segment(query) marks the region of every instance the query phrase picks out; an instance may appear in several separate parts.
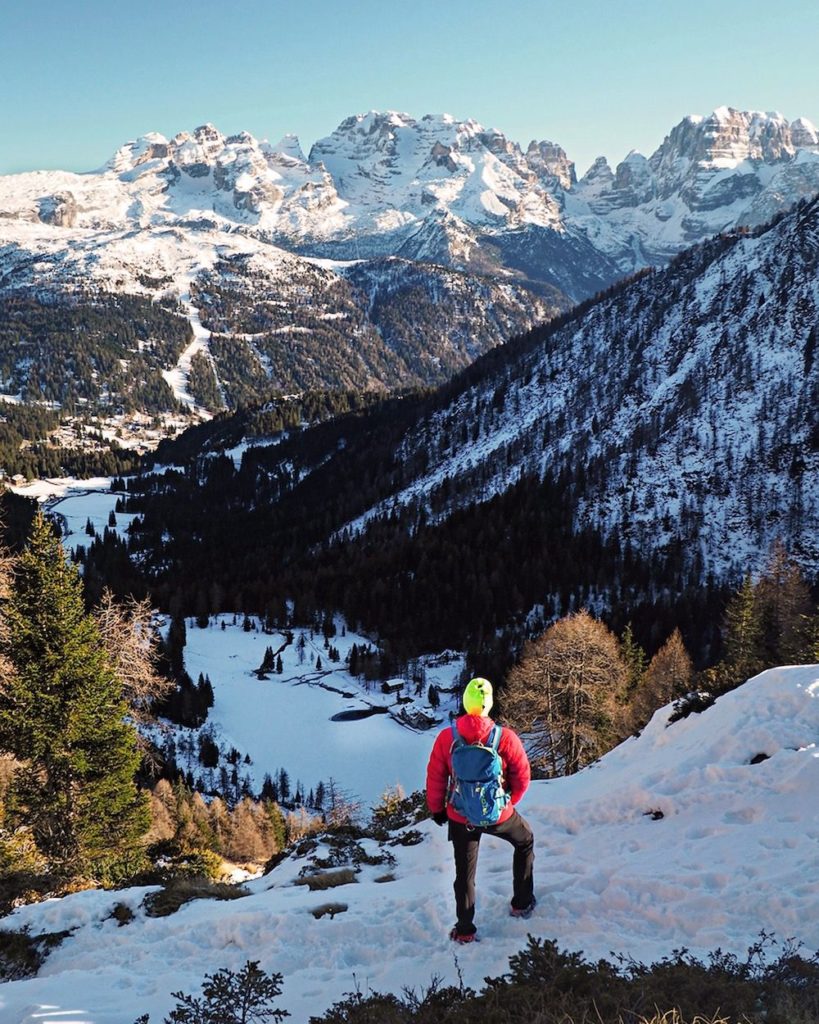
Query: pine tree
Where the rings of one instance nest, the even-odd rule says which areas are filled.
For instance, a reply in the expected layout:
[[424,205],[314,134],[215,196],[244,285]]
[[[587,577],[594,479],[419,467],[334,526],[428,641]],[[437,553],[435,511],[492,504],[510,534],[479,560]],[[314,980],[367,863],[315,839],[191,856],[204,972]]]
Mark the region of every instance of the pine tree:
[[726,609],[724,624],[724,641],[725,655],[722,662],[709,673],[711,686],[720,693],[734,688],[760,672],[765,667],[763,654],[761,614],[755,587],[749,573],[739,590],[733,595]]
[[[202,985],[202,997],[196,997],[180,992],[171,993],[178,1003],[165,1020],[165,1024],[263,1024],[270,1021],[281,1022],[290,1013],[272,1006],[272,999],[281,994],[282,974],[267,974],[259,968],[258,961],[248,961],[238,973],[224,968],[211,975],[206,975]],[[143,1014],[135,1024],[148,1024],[149,1014]]]
[[628,671],[628,682],[627,686],[628,692],[632,693],[639,687],[646,669],[646,654],[644,650],[636,641],[633,634],[631,623],[627,623],[621,639],[621,654]]
[[803,577],[799,568],[792,560],[781,542],[776,542],[773,546],[766,565],[755,591],[759,609],[761,633],[762,655],[766,665],[771,666],[803,663],[811,659],[810,635],[814,610],[809,588]]
[[11,788],[12,816],[31,827],[37,846],[55,867],[68,873],[92,872],[135,852],[148,826],[148,803],[135,786],[135,775],[140,761],[134,729],[124,720],[127,712],[120,683],[105,652],[94,618],[84,611],[81,580],[75,566],[67,561],[59,540],[41,513],[35,519],[29,545],[19,559],[8,604],[2,646],[7,663],[0,695],[0,747],[20,761]]

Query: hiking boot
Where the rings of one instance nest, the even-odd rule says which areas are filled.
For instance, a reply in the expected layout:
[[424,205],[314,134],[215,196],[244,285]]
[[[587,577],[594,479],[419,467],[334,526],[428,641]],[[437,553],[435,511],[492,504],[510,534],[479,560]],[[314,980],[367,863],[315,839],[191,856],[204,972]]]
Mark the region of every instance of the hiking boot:
[[476,932],[468,933],[459,933],[456,925],[449,934],[450,940],[462,944],[468,943],[476,941]]
[[518,918],[527,919],[531,917],[537,903],[536,897],[535,899],[534,895],[527,907],[520,909],[513,906],[510,907],[510,916]]

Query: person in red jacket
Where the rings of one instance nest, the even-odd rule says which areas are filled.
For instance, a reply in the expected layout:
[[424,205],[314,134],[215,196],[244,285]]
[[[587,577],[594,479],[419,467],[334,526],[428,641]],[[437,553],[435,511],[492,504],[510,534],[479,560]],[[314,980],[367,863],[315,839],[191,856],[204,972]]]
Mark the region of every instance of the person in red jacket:
[[[474,828],[450,803],[450,785],[453,777],[451,753],[453,742],[452,728],[448,726],[439,733],[434,743],[427,767],[426,796],[428,807],[437,825],[448,825],[449,839],[452,843],[455,863],[454,887],[457,921],[450,934],[453,941],[468,942],[475,938],[475,881],[480,840],[483,834],[498,836],[513,845],[513,893],[510,912],[512,916],[529,917],[536,903],[533,890],[534,839],[531,828],[515,807],[527,790],[530,780],[530,765],[521,741],[513,730],[503,726],[498,748],[503,767],[504,786],[510,798],[495,825]],[[492,685],[486,680],[478,678],[470,681],[463,696],[464,714],[456,720],[457,731],[466,743],[486,743],[495,723],[488,715],[493,703]]]

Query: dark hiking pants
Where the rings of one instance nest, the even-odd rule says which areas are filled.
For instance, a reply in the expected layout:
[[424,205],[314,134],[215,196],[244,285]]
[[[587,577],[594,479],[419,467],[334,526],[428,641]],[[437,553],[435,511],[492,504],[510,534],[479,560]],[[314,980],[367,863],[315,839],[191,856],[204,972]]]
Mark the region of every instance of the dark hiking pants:
[[497,825],[480,828],[474,828],[449,820],[449,839],[453,845],[455,865],[455,877],[454,888],[457,917],[456,929],[459,934],[472,934],[477,930],[473,922],[475,911],[475,882],[480,839],[483,834],[501,838],[513,845],[513,894],[511,905],[517,909],[525,909],[533,900],[533,881],[534,841],[532,831],[526,820],[515,811],[508,819]]

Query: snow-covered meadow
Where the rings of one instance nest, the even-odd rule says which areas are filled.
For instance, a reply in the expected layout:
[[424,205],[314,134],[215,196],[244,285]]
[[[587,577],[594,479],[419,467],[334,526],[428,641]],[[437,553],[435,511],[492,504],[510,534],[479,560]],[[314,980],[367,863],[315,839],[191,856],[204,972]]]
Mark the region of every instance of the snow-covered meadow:
[[[246,631],[243,617],[229,614],[212,617],[208,628],[198,629],[193,618],[186,621],[185,667],[195,683],[201,675],[209,677],[214,690],[214,705],[208,714],[207,727],[224,753],[234,748],[251,759],[240,768],[258,793],[266,774],[285,768],[294,788],[301,781],[305,792],[332,779],[344,797],[369,807],[378,802],[386,789],[400,786],[407,793],[423,785],[429,733],[410,728],[398,719],[418,714],[431,721],[443,720],[463,668],[463,657],[448,652],[419,660],[423,683],[395,679],[388,694],[375,683],[368,684],[350,674],[344,667],[352,646],[366,647],[372,641],[345,629],[341,620],[330,642],[337,650],[341,660],[332,662],[322,634],[296,628],[290,636],[282,632],[265,633],[259,620],[250,616]],[[91,543],[85,528],[89,519],[97,534],[112,528],[124,536],[133,514],[115,513],[116,525],[108,526],[119,495],[111,491],[109,478],[86,480],[41,481],[15,489],[44,503],[51,513],[60,516],[67,550]],[[269,646],[282,661],[282,672],[271,672],[261,679],[257,672]],[[426,701],[430,684],[441,690],[442,708],[436,714]],[[191,730],[170,727],[166,730],[177,737]],[[191,766],[197,775],[200,767],[194,762]],[[335,717],[351,712],[344,720]],[[373,763],[382,767],[374,773]]]

